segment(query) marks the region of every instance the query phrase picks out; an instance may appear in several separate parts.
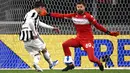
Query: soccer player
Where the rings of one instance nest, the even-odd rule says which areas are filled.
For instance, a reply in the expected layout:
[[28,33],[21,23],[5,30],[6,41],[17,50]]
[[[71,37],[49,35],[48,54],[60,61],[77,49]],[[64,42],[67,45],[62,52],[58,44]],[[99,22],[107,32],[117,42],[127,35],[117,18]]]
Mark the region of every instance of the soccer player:
[[77,34],[76,38],[72,38],[66,41],[62,44],[65,56],[64,59],[64,63],[68,66],[61,71],[67,71],[73,69],[74,69],[73,58],[72,60],[71,53],[69,47],[79,47],[79,46],[83,47],[84,51],[88,54],[88,57],[91,62],[99,64],[98,65],[100,70],[103,71],[104,69],[104,68],[101,62],[95,57],[94,52],[94,39],[91,26],[94,26],[101,31],[102,31],[109,35],[114,36],[118,36],[119,34],[119,32],[111,32],[109,31],[96,21],[96,20],[92,15],[85,11],[85,3],[81,1],[77,3],[76,6],[77,12],[73,13],[66,14],[56,13],[55,12],[49,13],[47,15],[58,18],[71,18],[73,22],[77,32]]
[[44,27],[47,28],[54,30],[58,32],[59,31],[58,28],[48,25],[47,24],[42,22],[39,20],[39,16],[43,16],[42,12],[43,13],[46,13],[45,7],[43,3],[39,1],[37,1],[34,6],[34,9],[30,10],[25,16],[24,18],[24,22],[22,26],[22,29],[20,35],[20,41],[21,39],[24,43],[24,45],[27,51],[33,56],[34,60],[33,66],[37,71],[41,71],[43,70],[39,67],[38,63],[39,63],[41,53],[42,53],[45,59],[48,63],[49,64],[49,68],[52,69],[58,62],[58,60],[54,61],[51,60],[50,55],[47,50],[46,47],[45,41],[44,43],[41,38],[39,36],[38,30],[38,26]]

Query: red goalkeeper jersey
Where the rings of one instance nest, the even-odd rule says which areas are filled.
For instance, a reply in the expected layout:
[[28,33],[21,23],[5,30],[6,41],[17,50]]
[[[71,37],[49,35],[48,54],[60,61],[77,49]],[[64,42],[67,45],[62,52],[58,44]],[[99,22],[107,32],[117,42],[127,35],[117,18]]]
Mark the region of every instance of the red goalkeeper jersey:
[[60,18],[71,18],[73,22],[77,32],[77,38],[79,38],[93,40],[92,26],[91,28],[92,24],[93,25],[98,29],[104,32],[108,32],[107,31],[104,27],[100,25],[92,15],[87,12],[83,13],[85,14],[80,15],[76,13],[65,14],[55,13],[51,13],[50,16]]

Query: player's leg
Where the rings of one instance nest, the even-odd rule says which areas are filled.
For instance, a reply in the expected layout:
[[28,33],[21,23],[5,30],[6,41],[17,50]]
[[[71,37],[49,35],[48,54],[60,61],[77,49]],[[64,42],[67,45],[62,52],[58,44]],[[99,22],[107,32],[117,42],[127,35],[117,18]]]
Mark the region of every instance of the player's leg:
[[41,51],[43,55],[45,60],[47,61],[49,65],[53,65],[51,64],[53,63],[50,57],[50,55],[46,49],[46,48]]
[[48,62],[50,70],[51,68],[52,70],[54,66],[58,64],[58,60],[54,61],[51,60],[50,55],[46,48],[41,51],[43,55],[45,60]]
[[40,52],[34,50],[35,47],[30,46],[30,44],[27,44],[30,42],[25,42],[27,43],[23,43],[25,44],[25,48],[30,54],[33,58],[33,67],[34,67],[36,71],[38,71],[42,72],[42,70],[38,64],[39,64],[40,58]]
[[[44,59],[48,62],[49,66],[50,70],[51,69],[56,65],[58,64],[58,60],[54,61],[51,60],[50,55],[46,48],[46,45],[40,37],[38,38],[39,40],[38,39],[39,43],[39,48],[43,55]],[[37,42],[37,44],[38,44],[38,43]]]
[[81,45],[79,44],[78,40],[72,38],[68,40],[63,43],[62,45],[65,56],[64,59],[64,63],[68,66],[61,71],[66,71],[70,70],[74,68],[73,60],[71,56],[71,52],[69,47],[77,47]]
[[63,42],[63,44],[62,45],[65,56],[71,56],[71,53],[69,47],[76,47],[80,46],[80,44],[78,40],[73,38],[69,39],[67,41]]
[[83,48],[88,55],[89,60],[92,62],[97,63],[101,71],[105,70],[104,69],[102,64],[98,58],[96,58],[96,56],[94,54],[94,45],[93,41],[89,41],[85,42],[82,42],[82,44]]
[[36,70],[42,72],[42,70],[39,65],[38,66],[40,59],[40,55],[41,57],[40,53],[38,53],[33,56],[34,60],[34,62],[33,66],[35,69]]

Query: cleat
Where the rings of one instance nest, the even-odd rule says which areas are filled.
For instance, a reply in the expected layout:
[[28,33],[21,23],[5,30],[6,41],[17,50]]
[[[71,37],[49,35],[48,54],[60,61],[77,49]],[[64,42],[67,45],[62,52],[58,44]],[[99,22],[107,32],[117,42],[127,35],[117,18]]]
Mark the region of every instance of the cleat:
[[104,66],[101,64],[99,67],[100,70],[103,71],[104,71]]
[[66,71],[74,69],[75,67],[72,63],[71,65],[66,65],[68,66],[61,71]]
[[48,67],[51,69],[53,69],[55,65],[56,66],[58,64],[58,60],[52,62],[54,63]]
[[34,67],[36,71],[40,72],[44,71],[37,65],[33,65],[33,67]]

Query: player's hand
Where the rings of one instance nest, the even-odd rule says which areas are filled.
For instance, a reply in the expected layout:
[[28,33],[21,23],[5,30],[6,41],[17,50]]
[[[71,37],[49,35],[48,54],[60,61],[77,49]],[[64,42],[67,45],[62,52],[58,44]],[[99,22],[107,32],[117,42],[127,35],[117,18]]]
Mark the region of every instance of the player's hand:
[[54,27],[53,30],[54,31],[58,33],[61,31],[56,27]]
[[38,36],[33,36],[33,40],[38,38]]
[[110,35],[113,36],[117,37],[119,34],[119,32],[115,31],[117,32],[110,32]]
[[39,34],[38,34],[34,36],[33,35],[33,39],[37,39],[39,36]]

